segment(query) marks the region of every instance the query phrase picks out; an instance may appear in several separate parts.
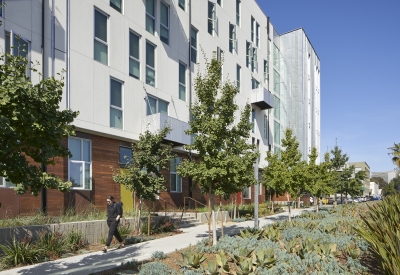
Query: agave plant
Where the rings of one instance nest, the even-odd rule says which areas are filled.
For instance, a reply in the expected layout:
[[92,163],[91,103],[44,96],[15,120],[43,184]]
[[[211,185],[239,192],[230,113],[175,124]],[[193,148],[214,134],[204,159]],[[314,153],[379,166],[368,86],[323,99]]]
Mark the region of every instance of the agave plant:
[[203,265],[202,269],[205,274],[212,275],[220,275],[219,269],[218,265],[216,261],[208,261],[207,265]]
[[252,258],[242,257],[238,257],[236,262],[235,263],[236,267],[236,271],[237,275],[253,275],[255,270],[255,268],[253,265],[253,263]]
[[275,264],[276,260],[275,253],[273,248],[267,248],[269,249],[262,248],[253,254],[253,264],[257,266],[266,268],[270,268]]
[[200,253],[193,250],[194,249],[189,249],[188,251],[184,252],[181,253],[182,257],[182,261],[177,260],[178,263],[181,268],[183,267],[191,269],[198,269],[200,268],[202,263],[207,259],[204,255],[204,253]]
[[253,228],[246,228],[246,230],[245,231],[241,230],[239,235],[237,237],[245,239],[248,238],[253,238],[260,239],[263,232],[264,231],[259,229]]
[[216,259],[217,263],[220,267],[221,268],[221,272],[229,273],[230,269],[228,262],[228,260],[224,252],[222,250],[218,253],[220,254],[216,254]]
[[340,255],[340,251],[337,250],[337,244],[330,244],[326,243],[318,246],[317,251],[318,255],[322,258],[332,257],[332,258],[336,257]]

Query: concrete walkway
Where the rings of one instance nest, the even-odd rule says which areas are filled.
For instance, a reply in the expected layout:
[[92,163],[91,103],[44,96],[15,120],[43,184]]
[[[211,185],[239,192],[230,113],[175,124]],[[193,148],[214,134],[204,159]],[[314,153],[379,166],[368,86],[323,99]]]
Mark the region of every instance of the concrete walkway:
[[[3,271],[0,272],[0,275],[14,275],[18,274],[29,275],[62,274],[85,275],[98,272],[119,266],[123,262],[135,260],[139,261],[151,258],[151,253],[158,251],[162,251],[165,253],[170,253],[187,247],[191,244],[194,245],[199,241],[208,237],[208,225],[205,224],[194,227],[186,228],[182,229],[183,233],[181,234],[127,246],[127,247],[117,250],[111,249],[106,253],[98,252],[94,252],[57,260]],[[224,227],[224,234],[230,235],[236,233],[248,227],[254,227],[254,221],[247,221],[239,223],[231,223]],[[276,221],[287,219],[288,213],[285,212],[260,219],[260,227],[264,225],[270,224]],[[306,209],[292,209],[292,216],[295,216],[304,211],[311,211],[315,208],[308,208]],[[217,236],[221,235],[220,225],[217,225]]]

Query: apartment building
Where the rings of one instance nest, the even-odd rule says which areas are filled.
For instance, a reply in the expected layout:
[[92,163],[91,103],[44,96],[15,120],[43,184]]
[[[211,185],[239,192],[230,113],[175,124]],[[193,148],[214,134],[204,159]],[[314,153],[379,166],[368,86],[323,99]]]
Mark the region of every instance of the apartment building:
[[[160,205],[168,208],[183,206],[187,196],[204,203],[206,199],[192,181],[176,174],[176,166],[189,155],[182,147],[191,140],[183,131],[189,127],[189,107],[195,99],[193,84],[197,72],[204,72],[205,66],[204,54],[209,60],[213,55],[224,60],[223,69],[223,81],[233,81],[240,91],[235,102],[242,107],[247,103],[252,104],[251,120],[254,124],[249,141],[258,145],[261,153],[259,166],[260,170],[268,164],[264,161],[267,151],[279,152],[282,148],[280,142],[286,127],[291,127],[299,140],[305,158],[313,145],[320,151],[320,61],[303,29],[298,29],[281,35],[277,32],[267,16],[254,0],[88,0],[82,1],[60,0],[10,0],[1,14],[0,43],[7,52],[18,44],[25,43],[27,49],[26,56],[30,61],[40,61],[39,71],[46,77],[60,77],[56,74],[63,71],[65,86],[60,109],[68,108],[81,112],[74,122],[77,135],[61,141],[73,154],[72,158],[59,159],[58,165],[46,169],[62,178],[73,182],[72,192],[64,194],[54,190],[47,190],[46,201],[30,195],[16,196],[5,179],[0,179],[0,199],[6,209],[10,209],[13,215],[26,214],[46,203],[48,212],[55,214],[70,206],[78,208],[90,203],[103,208],[107,194],[123,201],[126,208],[133,207],[132,194],[112,180],[112,169],[123,167],[132,151],[131,143],[137,141],[140,134],[145,130],[157,131],[167,122],[173,128],[165,141],[174,143],[174,150],[178,157],[170,162],[171,170],[162,172],[167,179],[167,191],[160,194]],[[254,187],[248,187],[237,197],[241,203],[252,202]],[[265,188],[260,186],[259,202],[265,201]],[[32,72],[32,82],[38,82],[38,76]]]

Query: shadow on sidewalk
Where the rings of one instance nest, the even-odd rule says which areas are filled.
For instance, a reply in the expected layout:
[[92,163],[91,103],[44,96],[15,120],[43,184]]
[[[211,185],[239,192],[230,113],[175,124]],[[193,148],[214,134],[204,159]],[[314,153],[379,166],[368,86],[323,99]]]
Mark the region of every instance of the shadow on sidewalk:
[[121,249],[111,249],[106,253],[99,252],[95,254],[93,253],[87,254],[87,256],[83,255],[78,259],[72,263],[74,257],[47,262],[35,265],[23,270],[18,271],[17,274],[29,275],[48,274],[90,274],[90,273],[103,271],[120,265],[125,259],[135,257],[140,255],[140,250],[146,248],[146,243],[133,246],[127,246]]

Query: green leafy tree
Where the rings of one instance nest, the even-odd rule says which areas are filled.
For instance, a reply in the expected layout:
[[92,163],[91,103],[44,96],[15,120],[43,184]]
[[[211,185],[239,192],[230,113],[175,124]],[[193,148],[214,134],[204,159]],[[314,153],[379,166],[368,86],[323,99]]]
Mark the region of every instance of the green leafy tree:
[[319,208],[318,205],[318,201],[320,197],[325,194],[330,194],[334,192],[334,189],[332,185],[332,180],[335,175],[336,171],[332,170],[332,164],[329,158],[329,153],[324,154],[324,162],[317,164],[316,161],[318,157],[317,148],[313,147],[309,156],[309,162],[306,168],[306,185],[305,190],[311,193],[316,199],[316,211],[318,212]]
[[390,181],[390,183],[385,186],[384,187],[382,190],[382,195],[386,197],[386,196],[395,195],[400,192],[400,177],[398,176],[394,178]]
[[340,174],[339,177],[341,184],[341,193],[345,193],[345,203],[347,203],[347,195],[353,196],[358,195],[359,195],[363,186],[363,185],[362,181],[365,180],[366,176],[366,171],[362,170],[355,172],[355,168],[354,165],[350,165],[352,166],[345,167]]
[[249,122],[251,107],[247,103],[239,114],[239,121],[234,123],[240,108],[235,104],[234,99],[238,91],[234,83],[221,81],[221,70],[222,62],[215,60],[215,53],[210,63],[206,58],[206,71],[204,75],[198,73],[194,83],[196,99],[191,109],[192,119],[189,123],[190,127],[185,133],[194,137],[192,144],[185,145],[185,149],[197,152],[199,160],[195,161],[189,159],[183,160],[177,169],[178,174],[184,177],[191,177],[199,186],[202,192],[209,195],[213,219],[213,243],[216,244],[216,232],[214,206],[214,195],[227,195],[239,192],[246,186],[254,185],[256,183],[253,166],[258,156],[255,146],[247,143],[253,125]]
[[400,168],[400,143],[396,144],[395,142],[394,145],[394,146],[389,148],[390,151],[391,149],[391,153],[390,153],[393,157],[392,156],[392,161],[396,166]]
[[335,175],[334,176],[332,180],[332,185],[334,188],[335,198],[334,207],[336,207],[337,195],[337,193],[340,191],[342,194],[342,190],[343,182],[341,182],[340,177],[342,170],[347,162],[348,162],[349,158],[347,154],[343,154],[341,149],[336,145],[335,146],[333,150],[331,150],[332,159],[331,157],[330,161],[332,164],[332,169],[337,172],[333,174]]
[[[13,56],[7,53],[0,55],[0,142],[0,176],[16,185],[15,189],[17,193],[22,194],[29,190],[33,195],[37,195],[43,188],[57,189],[63,192],[68,191],[71,186],[71,182],[64,182],[55,175],[43,172],[39,164],[46,165],[56,165],[56,157],[64,157],[71,156],[69,150],[61,145],[62,139],[74,134],[74,128],[71,124],[78,114],[68,109],[61,111],[59,107],[62,97],[63,81],[53,78],[42,78],[39,83],[33,84],[27,74],[28,70],[38,73],[33,66],[29,68],[27,59],[20,55]],[[27,50],[18,47],[19,52]]]
[[370,182],[374,182],[378,184],[380,190],[381,189],[382,189],[387,185],[389,184],[381,177],[372,177],[370,180]]
[[[299,143],[290,128],[287,128],[285,132],[285,138],[281,140],[281,142],[283,149],[280,153],[280,158],[278,154],[273,154],[268,150],[266,159],[268,162],[268,166],[264,168],[262,180],[263,185],[268,186],[272,188],[279,193],[283,192],[286,193],[289,202],[289,195],[293,198],[297,197],[301,189],[304,185],[306,179],[304,170],[305,166],[305,162],[301,160],[302,154],[299,149]],[[291,218],[291,212],[289,206],[289,221]]]
[[165,127],[157,133],[152,133],[148,130],[139,136],[139,141],[132,144],[132,158],[126,166],[117,173],[113,174],[113,180],[118,183],[125,185],[126,189],[131,191],[135,191],[137,195],[140,199],[151,201],[155,200],[160,191],[165,191],[166,189],[165,184],[166,180],[159,170],[169,170],[168,164],[170,159],[174,157],[171,152],[172,146],[170,145],[161,145],[166,136],[170,131],[170,127]]

